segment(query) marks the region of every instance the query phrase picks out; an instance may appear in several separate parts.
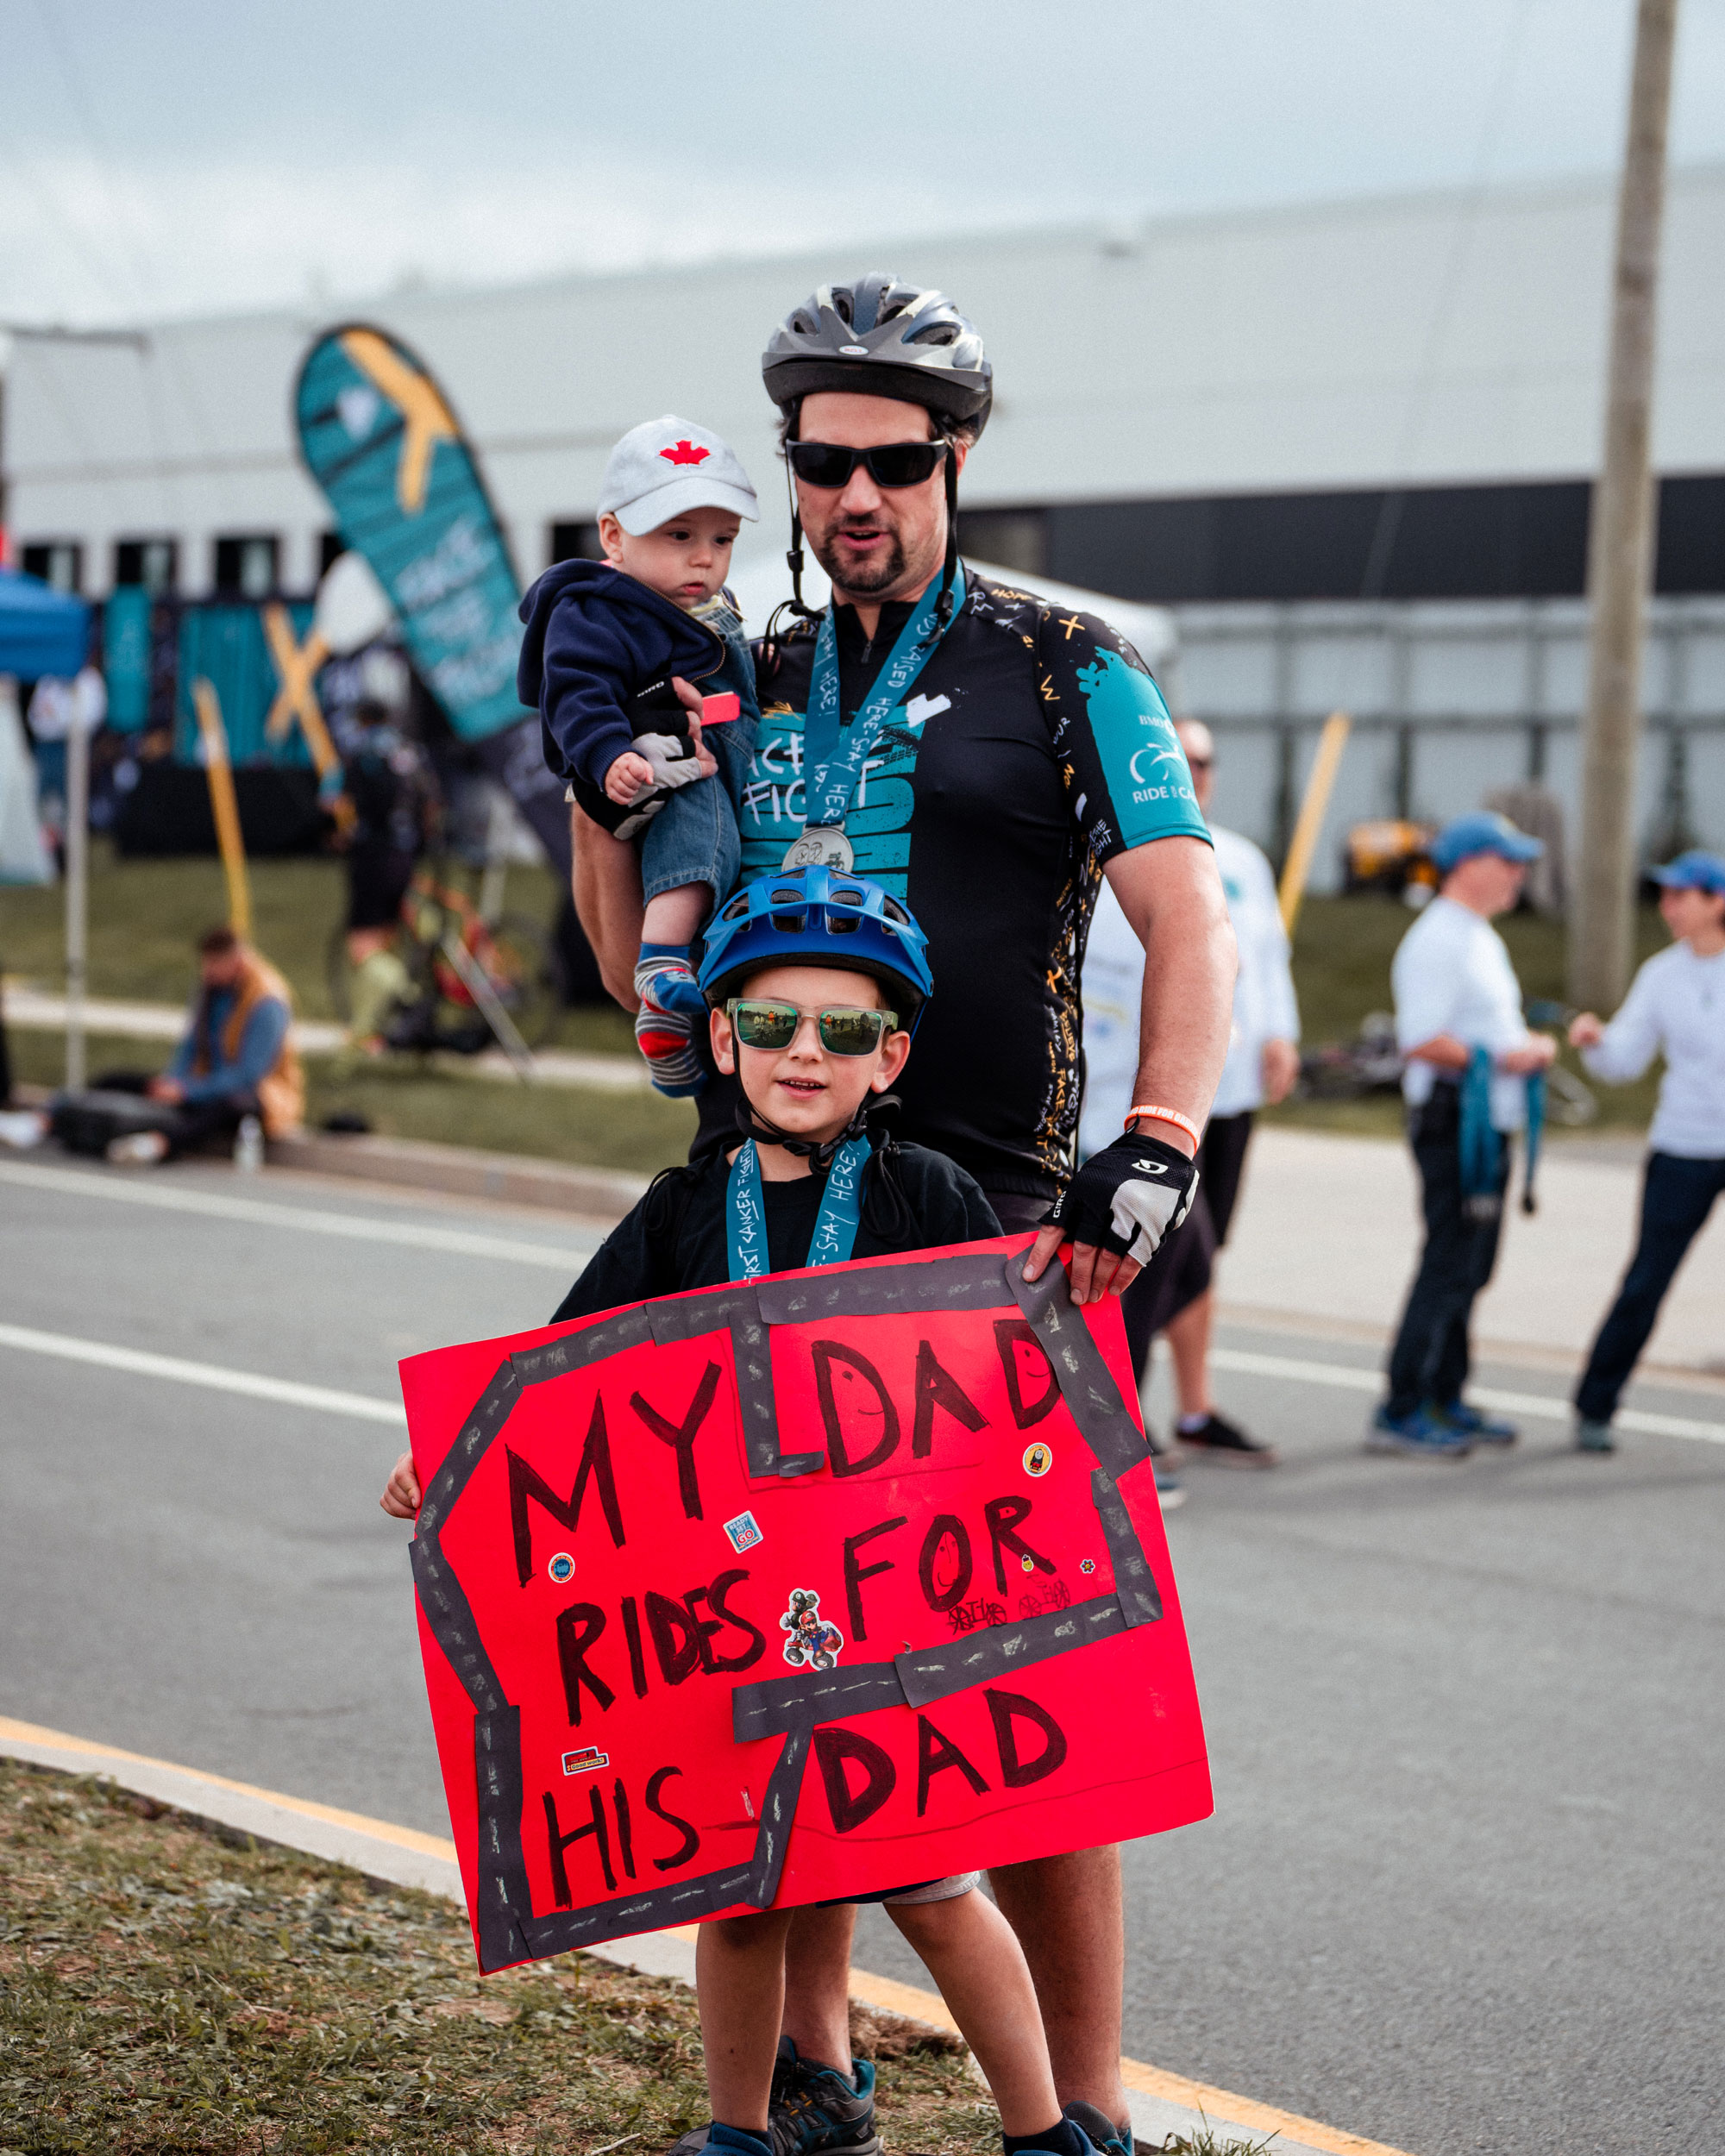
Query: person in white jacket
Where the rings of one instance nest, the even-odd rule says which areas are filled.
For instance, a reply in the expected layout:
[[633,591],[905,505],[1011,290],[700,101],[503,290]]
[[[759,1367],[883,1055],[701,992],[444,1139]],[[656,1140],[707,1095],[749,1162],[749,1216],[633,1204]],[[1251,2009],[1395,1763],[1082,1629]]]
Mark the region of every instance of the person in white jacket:
[[[1123,1298],[1122,1307],[1140,1381],[1147,1374],[1150,1344],[1158,1331],[1168,1334],[1180,1412],[1176,1431],[1180,1445],[1237,1465],[1274,1465],[1277,1453],[1216,1413],[1208,1382],[1208,1352],[1214,1312],[1213,1257],[1226,1240],[1257,1109],[1285,1099],[1299,1073],[1299,1014],[1273,871],[1263,852],[1245,837],[1213,824],[1209,826],[1239,955],[1228,1055],[1198,1156],[1201,1188],[1191,1214]],[[1125,917],[1103,892],[1092,924],[1083,968],[1085,1087],[1079,1136],[1080,1155],[1112,1142],[1129,1106],[1138,1050],[1137,1025],[1144,952]],[[1214,787],[1214,744],[1209,730],[1198,721],[1176,722],[1200,808],[1207,812]]]
[[1653,1328],[1663,1298],[1686,1252],[1725,1187],[1725,857],[1693,849],[1653,874],[1663,887],[1659,908],[1674,941],[1640,967],[1622,1007],[1608,1026],[1591,1012],[1576,1017],[1568,1033],[1591,1075],[1607,1082],[1625,1082],[1641,1076],[1657,1051],[1667,1066],[1650,1131],[1638,1244],[1613,1306],[1598,1332],[1575,1398],[1578,1450],[1607,1454],[1615,1450],[1611,1425],[1622,1392]]

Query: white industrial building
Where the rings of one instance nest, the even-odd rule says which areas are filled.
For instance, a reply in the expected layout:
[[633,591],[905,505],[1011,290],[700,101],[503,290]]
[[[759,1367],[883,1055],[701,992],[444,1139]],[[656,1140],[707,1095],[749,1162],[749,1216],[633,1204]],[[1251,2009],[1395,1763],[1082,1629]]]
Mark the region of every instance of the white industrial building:
[[[749,550],[750,590],[768,588],[787,525],[758,356],[772,324],[819,280],[876,265],[945,287],[984,329],[998,372],[996,413],[964,479],[966,552],[1088,589],[1172,607],[1180,628],[1178,700],[1226,730],[1219,811],[1271,844],[1283,835],[1317,721],[1339,705],[1358,719],[1331,825],[1396,809],[1441,817],[1506,780],[1540,774],[1572,803],[1586,652],[1583,580],[1589,476],[1599,459],[1615,187],[1607,179],[892,244],[865,250],[390,297],[353,311],[405,339],[436,372],[474,442],[524,580],[561,554],[585,550],[607,448],[640,417],[671,410],[724,431],[755,475],[767,514]],[[171,584],[189,596],[309,590],[328,554],[328,509],[298,468],[289,416],[295,369],[328,315],[287,310],[151,327],[138,344],[16,341],[6,378],[3,474],[14,560],[100,598],[117,582]],[[1663,488],[1640,814],[1649,846],[1678,829],[1725,845],[1725,166],[1672,175],[1661,299],[1654,454]]]

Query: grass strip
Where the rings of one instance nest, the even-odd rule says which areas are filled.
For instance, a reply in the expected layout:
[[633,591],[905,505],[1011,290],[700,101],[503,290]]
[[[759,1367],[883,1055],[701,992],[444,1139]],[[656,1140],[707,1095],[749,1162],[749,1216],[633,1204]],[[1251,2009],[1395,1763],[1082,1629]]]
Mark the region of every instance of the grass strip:
[[[340,1107],[358,1107],[383,1135],[435,1139],[649,1172],[682,1156],[693,1120],[687,1105],[638,1095],[633,1106],[555,1100],[549,1087],[511,1100],[508,1087],[486,1087],[506,1097],[487,1107],[454,1091],[467,1082],[404,1065],[338,1084],[326,1069],[311,1069],[311,1122]],[[195,937],[224,912],[221,867],[213,860],[122,860],[101,841],[92,849],[90,899],[90,987],[91,994],[182,1004],[191,993]],[[1307,1043],[1352,1038],[1366,1015],[1390,1008],[1389,963],[1415,916],[1396,899],[1367,895],[1308,898],[1298,924],[1293,967]],[[251,863],[258,944],[289,977],[303,1018],[331,1016],[323,963],[329,937],[344,916],[345,873],[337,859],[259,860]],[[64,978],[64,892],[12,887],[0,893],[0,968],[53,989]],[[1562,924],[1525,912],[1498,921],[1527,997],[1560,1000],[1566,994],[1566,936]],[[1358,1101],[1294,1101],[1268,1113],[1275,1123],[1383,1136],[1399,1135],[1402,1120],[1399,1098],[1382,1095]],[[630,1018],[612,1006],[564,1011],[547,1045],[596,1053],[636,1054]],[[1652,1113],[1659,1065],[1628,1087],[1595,1086],[1602,1128],[1644,1128]],[[522,868],[509,870],[508,907],[549,923],[560,894],[548,870]],[[51,1037],[19,1033],[13,1039],[20,1077],[56,1083],[61,1067]],[[1636,962],[1669,940],[1655,910],[1643,906],[1636,919]],[[119,1062],[165,1063],[166,1045],[134,1042]],[[1578,1057],[1565,1050],[1565,1064],[1582,1075]]]
[[[604,2147],[655,2156],[707,2116],[693,1995],[680,1984],[635,1976],[581,1954],[480,1980],[463,1915],[446,1903],[277,1848],[228,1839],[110,1784],[0,1762],[0,2156],[322,2156],[329,2151],[439,2152],[439,2156],[594,2156]],[[899,2018],[858,2008],[853,2040],[879,2061],[881,2128],[892,2147],[942,2156],[993,2156],[999,2125],[955,2039]]]
[[[451,1144],[647,1175],[686,1158],[697,1121],[693,1102],[668,1100],[654,1092],[538,1086],[476,1078],[402,1057],[350,1074],[337,1074],[331,1058],[308,1058],[306,1123],[316,1131],[336,1110],[358,1111],[381,1137]],[[16,1029],[9,1037],[15,1080],[56,1088],[64,1077],[64,1040],[57,1034]],[[166,1066],[170,1044],[98,1034],[87,1040],[88,1068],[93,1078],[112,1069],[149,1071]]]

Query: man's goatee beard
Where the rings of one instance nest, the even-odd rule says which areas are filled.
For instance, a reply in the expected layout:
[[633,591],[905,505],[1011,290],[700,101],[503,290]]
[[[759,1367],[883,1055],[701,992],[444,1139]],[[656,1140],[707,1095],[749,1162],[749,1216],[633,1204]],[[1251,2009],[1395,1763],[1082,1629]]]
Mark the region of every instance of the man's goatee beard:
[[881,563],[866,567],[845,565],[842,573],[831,539],[824,544],[810,538],[811,548],[837,588],[845,592],[865,597],[889,588],[905,576],[906,557],[901,542],[896,533],[891,535],[888,555]]

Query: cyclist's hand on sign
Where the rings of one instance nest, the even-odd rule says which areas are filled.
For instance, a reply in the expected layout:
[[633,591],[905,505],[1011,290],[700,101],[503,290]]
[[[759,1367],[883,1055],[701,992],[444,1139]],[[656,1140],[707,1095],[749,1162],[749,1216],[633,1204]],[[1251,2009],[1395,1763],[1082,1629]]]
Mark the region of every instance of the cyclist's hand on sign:
[[655,771],[646,758],[631,751],[619,755],[610,765],[605,776],[604,789],[608,798],[621,805],[627,805],[645,788],[656,783]]
[[[1070,1295],[1075,1303],[1101,1300],[1111,1294],[1123,1293],[1142,1269],[1137,1261],[1082,1242],[1073,1244],[1069,1272]],[[1062,1225],[1053,1225],[1042,1229],[1025,1260],[1023,1270],[1026,1282],[1034,1282],[1070,1232]]]
[[1073,1300],[1082,1304],[1124,1289],[1169,1234],[1184,1221],[1197,1191],[1198,1174],[1195,1162],[1170,1144],[1127,1133],[1086,1161],[1052,1208],[1023,1269],[1026,1281],[1035,1280],[1063,1238],[1074,1243],[1070,1278]]
[[423,1497],[412,1457],[410,1451],[402,1453],[394,1465],[380,1501],[381,1508],[392,1517],[412,1520],[417,1515]]

